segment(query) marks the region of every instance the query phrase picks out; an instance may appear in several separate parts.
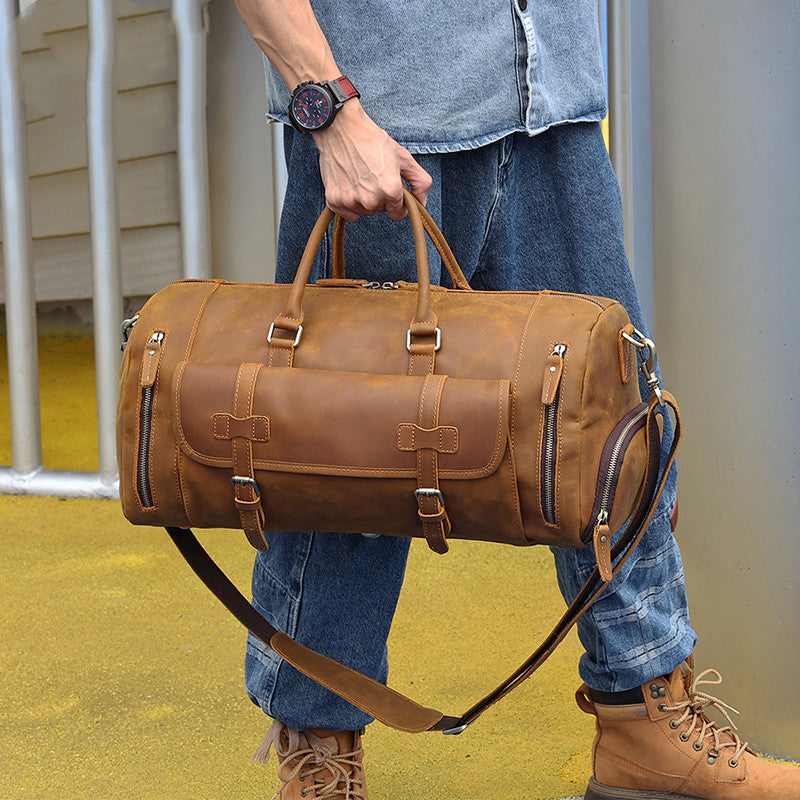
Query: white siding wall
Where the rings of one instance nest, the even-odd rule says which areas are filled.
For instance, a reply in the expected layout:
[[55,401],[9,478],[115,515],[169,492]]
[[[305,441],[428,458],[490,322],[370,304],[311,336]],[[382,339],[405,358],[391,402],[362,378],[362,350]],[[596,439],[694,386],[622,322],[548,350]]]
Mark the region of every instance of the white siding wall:
[[[86,143],[86,63],[88,48],[86,0],[27,0],[19,24],[23,89],[26,113],[36,295],[38,301],[75,300],[91,298],[91,262]],[[181,276],[177,144],[177,51],[169,0],[115,0],[117,15],[117,96],[115,129],[124,292],[125,296],[148,295]],[[259,51],[247,33],[230,0],[218,0],[210,10],[217,38],[209,43],[211,180],[212,232],[219,243],[215,248],[215,273],[227,277],[265,280],[274,257],[268,130],[263,118],[264,93]],[[245,206],[237,211],[229,176],[236,169],[243,176],[250,173]],[[225,86],[240,86],[244,77],[248,95],[239,92],[233,109]]]

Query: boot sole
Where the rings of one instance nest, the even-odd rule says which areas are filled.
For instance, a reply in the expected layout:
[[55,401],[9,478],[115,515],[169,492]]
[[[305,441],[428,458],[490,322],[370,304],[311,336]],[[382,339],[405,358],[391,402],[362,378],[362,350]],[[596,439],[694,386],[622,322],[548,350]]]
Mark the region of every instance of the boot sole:
[[700,798],[679,794],[635,790],[605,786],[591,777],[583,800],[704,800]]

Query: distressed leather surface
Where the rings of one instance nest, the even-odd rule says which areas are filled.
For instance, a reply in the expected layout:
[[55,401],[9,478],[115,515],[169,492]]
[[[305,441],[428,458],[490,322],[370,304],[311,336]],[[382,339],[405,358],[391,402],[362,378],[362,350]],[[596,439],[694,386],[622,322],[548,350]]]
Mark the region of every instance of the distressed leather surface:
[[[620,332],[631,324],[623,307],[613,300],[554,292],[489,292],[460,289],[429,291],[426,262],[420,285],[403,284],[395,291],[373,290],[357,282],[304,285],[314,248],[305,256],[295,285],[245,284],[213,280],[177,281],[156,294],[144,305],[127,346],[121,368],[117,429],[122,504],[125,515],[135,524],[241,528],[231,483],[233,441],[249,441],[267,529],[371,532],[421,536],[415,496],[417,454],[412,427],[448,430],[447,434],[418,432],[436,457],[440,484],[451,526],[449,537],[579,547],[594,506],[601,451],[615,424],[641,401],[626,351],[621,365]],[[553,395],[550,355],[558,343],[567,347],[559,375],[554,524],[545,522],[541,505],[541,453],[546,408],[542,401]],[[644,432],[628,448],[609,524],[614,531],[628,518],[645,469]],[[147,468],[154,504],[144,508],[137,487],[143,385],[153,382],[151,441]],[[446,376],[437,426],[420,425],[420,386],[432,363],[433,374]],[[236,374],[243,363],[264,365],[257,376],[251,419],[235,418]],[[157,364],[146,358],[148,341],[154,332],[164,333]],[[433,330],[441,329],[441,348],[433,354]],[[278,329],[271,348],[266,337],[273,321]],[[321,218],[314,236],[323,234],[328,222]],[[297,347],[290,346],[301,324],[303,331]],[[405,344],[408,328],[412,329],[411,355]]]

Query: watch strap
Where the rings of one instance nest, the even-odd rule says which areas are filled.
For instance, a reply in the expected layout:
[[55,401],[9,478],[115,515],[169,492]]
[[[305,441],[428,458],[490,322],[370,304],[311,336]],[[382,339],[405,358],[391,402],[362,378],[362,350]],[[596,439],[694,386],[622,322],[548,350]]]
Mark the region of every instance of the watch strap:
[[337,101],[337,107],[349,99],[360,97],[360,94],[351,81],[345,75],[330,81],[323,82],[322,85],[327,87]]

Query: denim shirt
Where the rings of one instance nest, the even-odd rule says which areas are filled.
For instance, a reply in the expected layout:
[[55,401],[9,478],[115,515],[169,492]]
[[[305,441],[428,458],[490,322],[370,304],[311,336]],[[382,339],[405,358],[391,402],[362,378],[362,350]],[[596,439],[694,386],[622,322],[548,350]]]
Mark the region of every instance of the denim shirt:
[[[375,122],[413,153],[450,152],[478,147],[518,131],[533,135],[562,122],[602,120],[606,113],[605,86],[595,0],[321,0],[312,0],[313,9],[341,70],[360,91],[362,105]],[[288,123],[289,90],[265,58],[268,109],[267,118]]]

